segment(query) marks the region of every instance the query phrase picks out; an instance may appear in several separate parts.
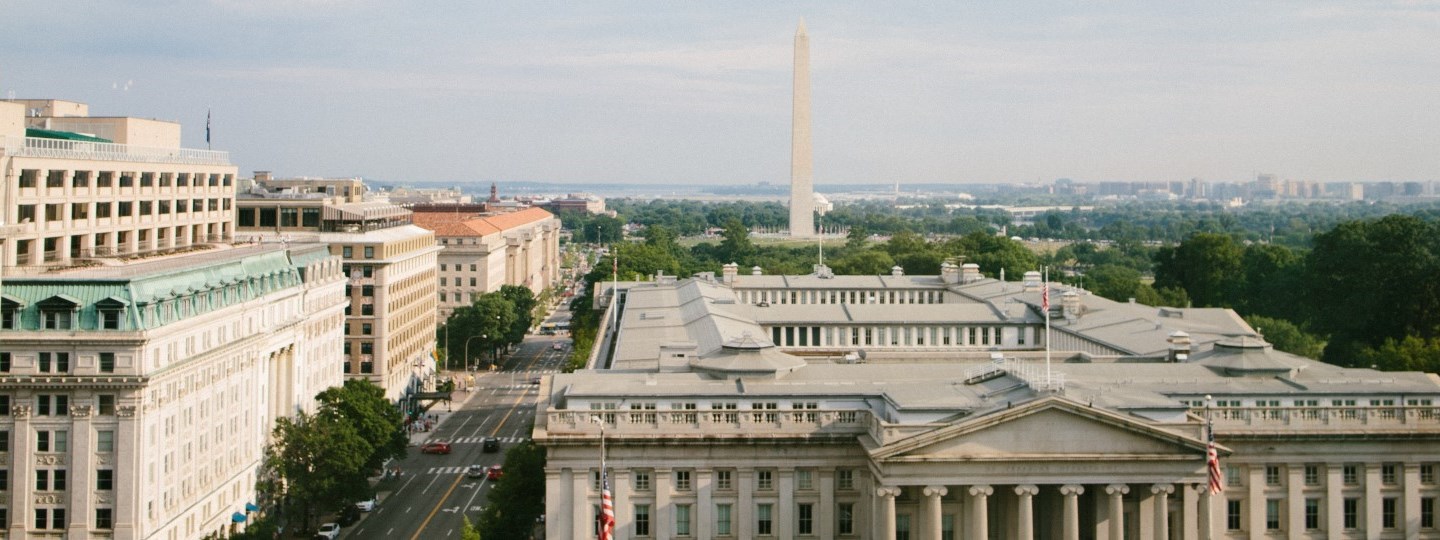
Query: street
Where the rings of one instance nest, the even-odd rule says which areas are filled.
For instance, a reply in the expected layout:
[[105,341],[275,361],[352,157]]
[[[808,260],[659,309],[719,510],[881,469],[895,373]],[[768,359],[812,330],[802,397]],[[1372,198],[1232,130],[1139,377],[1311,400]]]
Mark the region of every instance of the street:
[[[539,386],[531,383],[532,379],[556,372],[562,367],[569,352],[569,339],[565,336],[528,335],[512,354],[502,359],[498,371],[476,373],[474,392],[464,392],[463,380],[454,395],[453,412],[447,412],[444,402],[431,407],[427,413],[438,415],[439,423],[431,432],[413,435],[407,458],[390,462],[387,468],[398,468],[403,473],[397,478],[381,480],[374,486],[380,499],[375,509],[342,533],[342,538],[369,539],[458,537],[462,525],[461,514],[469,515],[474,523],[494,482],[483,478],[466,478],[465,471],[469,465],[476,464],[486,467],[503,463],[505,452],[516,444],[529,439]],[[420,454],[420,442],[451,442],[452,453],[448,455]],[[497,437],[501,443],[500,452],[483,453],[481,443],[485,437]],[[563,308],[547,320],[565,320],[569,315]],[[444,376],[455,375],[464,380],[464,373],[455,372]],[[552,347],[557,341],[563,345],[558,351]]]

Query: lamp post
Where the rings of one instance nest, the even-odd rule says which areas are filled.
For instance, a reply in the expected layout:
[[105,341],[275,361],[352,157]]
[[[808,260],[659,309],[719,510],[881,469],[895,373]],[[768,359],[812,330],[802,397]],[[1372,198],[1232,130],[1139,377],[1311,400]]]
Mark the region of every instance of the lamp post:
[[[472,340],[478,338],[483,339],[481,340],[488,339],[487,335],[483,334],[477,336],[473,335],[467,338],[465,345],[465,359],[464,357],[465,364],[468,368],[469,363],[468,348]],[[447,354],[447,370],[449,357]]]

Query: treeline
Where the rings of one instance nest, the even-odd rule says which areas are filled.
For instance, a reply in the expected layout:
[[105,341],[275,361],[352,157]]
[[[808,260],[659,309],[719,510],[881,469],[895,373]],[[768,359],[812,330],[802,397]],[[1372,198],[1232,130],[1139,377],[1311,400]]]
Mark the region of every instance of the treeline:
[[[1440,216],[1440,203],[1401,204],[1368,202],[1325,204],[1292,203],[1234,208],[1207,202],[1127,202],[1123,204],[1101,204],[1083,212],[1078,207],[1047,212],[1024,224],[1015,222],[1009,214],[996,208],[975,208],[961,205],[961,200],[863,200],[844,203],[822,217],[825,227],[862,228],[869,233],[886,236],[907,230],[922,235],[962,235],[1004,229],[1009,236],[1076,241],[1178,242],[1200,233],[1224,234],[1245,241],[1308,248],[1313,237],[1344,222],[1404,214],[1430,219]],[[698,201],[614,199],[606,202],[622,219],[568,212],[559,215],[567,228],[576,232],[577,241],[608,243],[619,240],[621,224],[661,225],[683,237],[700,235],[708,229],[725,227],[732,218],[750,228],[778,230],[788,226],[788,209],[781,202],[702,202]]]

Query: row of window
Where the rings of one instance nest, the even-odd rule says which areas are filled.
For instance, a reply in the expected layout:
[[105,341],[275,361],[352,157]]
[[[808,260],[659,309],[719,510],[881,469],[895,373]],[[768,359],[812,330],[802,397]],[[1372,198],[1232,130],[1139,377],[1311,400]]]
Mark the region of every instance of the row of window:
[[941,290],[892,290],[886,291],[864,290],[739,290],[737,294],[741,302],[753,304],[912,304],[935,304],[944,303],[945,292]]
[[[469,277],[469,287],[478,287],[478,278]],[[457,277],[454,280],[454,286],[463,286],[463,278]],[[447,278],[441,277],[438,284],[443,287],[448,285]]]
[[[771,536],[776,534],[776,508],[774,503],[756,503],[754,510],[754,523],[753,534],[761,536]],[[815,503],[796,503],[794,519],[795,535],[817,535],[817,512]],[[677,504],[672,506],[674,536],[687,537],[696,535],[694,524],[695,512],[692,504]],[[715,503],[713,530],[715,537],[735,536],[734,503]],[[841,535],[856,535],[856,524],[855,503],[843,502],[836,504],[835,521],[835,533]],[[634,537],[652,536],[653,513],[651,504],[635,504],[631,513]],[[597,518],[596,525],[592,531],[592,536],[599,536],[598,519],[600,508],[597,504],[593,509]],[[908,529],[903,538],[908,538]],[[954,529],[946,529],[952,533]]]
[[[1361,499],[1357,497],[1347,497],[1342,500],[1341,509],[1341,526],[1346,529],[1360,529],[1363,525],[1362,520]],[[1265,500],[1265,529],[1269,531],[1283,531],[1284,516],[1287,506],[1287,500],[1276,498]],[[1320,498],[1305,498],[1303,505],[1303,528],[1313,531],[1321,529],[1324,515],[1324,504]],[[1380,525],[1382,529],[1397,529],[1399,525],[1399,497],[1386,497],[1381,500]],[[1243,530],[1245,526],[1245,501],[1232,499],[1227,501],[1226,520],[1228,530],[1237,531]],[[1419,527],[1426,529],[1435,529],[1436,497],[1422,497],[1419,506]]]
[[[34,414],[38,416],[65,416],[69,414],[69,396],[62,394],[38,394],[33,397],[34,409]],[[116,411],[116,396],[112,394],[95,395],[95,413],[104,416],[114,415]],[[0,416],[9,416],[11,412],[12,399],[10,395],[0,395]]]
[[[654,490],[652,469],[631,469],[631,488],[637,492],[649,492]],[[694,489],[693,478],[694,471],[687,469],[672,470],[671,477],[673,491],[686,492]],[[816,489],[817,470],[813,469],[794,469],[795,490],[807,491]],[[714,469],[714,489],[722,492],[735,490],[735,469]],[[755,469],[755,491],[775,491],[776,471],[772,469]],[[836,469],[835,474],[836,490],[850,491],[855,489],[855,471],[851,469]],[[598,491],[602,488],[599,471],[591,471],[592,490]]]
[[[69,451],[68,438],[68,430],[36,430],[34,439],[36,452],[48,452],[63,453]],[[95,452],[100,453],[113,453],[115,449],[115,430],[95,430]],[[0,452],[10,452],[10,430],[0,430]],[[7,407],[4,414],[10,414]]]
[[243,207],[238,209],[236,217],[238,227],[248,228],[261,227],[293,227],[318,228],[321,224],[321,208],[257,208]]
[[[70,354],[66,352],[39,352],[37,356],[36,371],[40,373],[53,373],[62,374],[71,372]],[[115,354],[106,352],[98,353],[98,372],[103,373],[113,373],[115,369]],[[0,373],[12,373],[12,352],[0,352]],[[0,328],[10,328],[10,326],[0,326]],[[10,320],[13,320],[13,314],[10,314]]]
[[[36,508],[34,512],[33,528],[37,530],[62,530],[67,527],[66,518],[66,508]],[[113,528],[114,517],[112,508],[96,508],[93,528],[102,530]],[[7,529],[10,525],[8,519],[8,508],[0,508],[0,529]]]
[[[453,271],[459,272],[464,271],[464,265],[458,263],[453,265]],[[469,266],[469,271],[474,272],[478,271],[478,264],[471,263]],[[447,271],[448,265],[443,263],[439,265],[439,271],[443,272]]]
[[[1322,405],[1322,400],[1314,399],[1295,399],[1286,404],[1282,404],[1282,400],[1267,398],[1251,400],[1247,406],[1246,400],[1238,399],[1219,399],[1212,402],[1210,406],[1221,410],[1222,415],[1228,409],[1248,407],[1265,408],[1294,407],[1357,407],[1362,400],[1351,398],[1328,399],[1328,405]],[[1370,407],[1396,407],[1400,401],[1392,398],[1373,398],[1366,401]],[[1429,398],[1408,398],[1402,401],[1406,406],[1415,407],[1426,407],[1434,405],[1434,400]],[[1203,411],[1207,405],[1204,400],[1194,399],[1180,399],[1181,404]]]
[[[138,179],[140,188],[153,187],[158,183],[159,187],[207,187],[227,187],[232,185],[233,175],[229,174],[207,173],[138,172],[94,171],[76,170],[70,175],[72,187],[89,187],[93,181],[95,187],[133,187]],[[42,174],[40,169],[22,169],[19,179],[18,188],[36,188]],[[64,181],[69,171],[61,170],[47,170],[44,174],[46,188],[64,187]]]
[[[348,259],[354,257],[354,248],[351,246],[342,246],[342,257]],[[375,252],[373,246],[363,246],[363,255],[365,259],[370,259],[374,258]]]
[[65,203],[54,203],[41,205],[27,204],[18,205],[16,215],[18,222],[38,222],[39,211],[43,210],[44,221],[51,222],[66,220],[85,220],[93,217],[98,219],[103,218],[160,215],[177,214],[196,212],[227,210],[231,209],[231,200],[218,198],[202,199],[178,199],[173,201],[169,200],[149,201],[151,200],[112,202],[108,201],[91,203],[87,202],[69,203],[70,209],[69,217],[65,215]]
[[[770,328],[772,342],[781,347],[856,345],[922,346],[959,345],[970,346],[979,345],[1003,345],[1004,335],[1002,327],[903,326],[846,327],[818,326],[777,326]],[[1026,345],[1028,329],[1021,328],[1015,333],[1018,345]]]
[[[1379,466],[1381,483],[1392,486],[1399,485],[1403,468],[1400,463],[1384,463]],[[1361,464],[1344,464],[1340,466],[1342,483],[1346,485],[1355,486],[1361,484]],[[1285,476],[1280,465],[1264,465],[1264,483],[1271,487],[1283,487],[1285,483]],[[1303,468],[1302,477],[1305,486],[1318,487],[1323,484],[1321,465],[1315,464],[1305,464]],[[1243,486],[1245,482],[1244,468],[1238,465],[1228,465],[1225,469],[1227,486]],[[1436,484],[1436,464],[1420,464],[1418,473],[1421,483],[1431,485]]]

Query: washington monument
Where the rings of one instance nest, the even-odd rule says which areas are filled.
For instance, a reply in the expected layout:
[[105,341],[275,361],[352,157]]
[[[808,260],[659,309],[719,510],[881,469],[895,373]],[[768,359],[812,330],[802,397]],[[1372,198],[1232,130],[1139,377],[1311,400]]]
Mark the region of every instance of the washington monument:
[[809,60],[809,42],[804,23],[802,18],[797,29],[794,42],[793,102],[792,119],[792,154],[789,231],[792,238],[811,238],[815,236],[813,188],[813,170],[811,136]]

